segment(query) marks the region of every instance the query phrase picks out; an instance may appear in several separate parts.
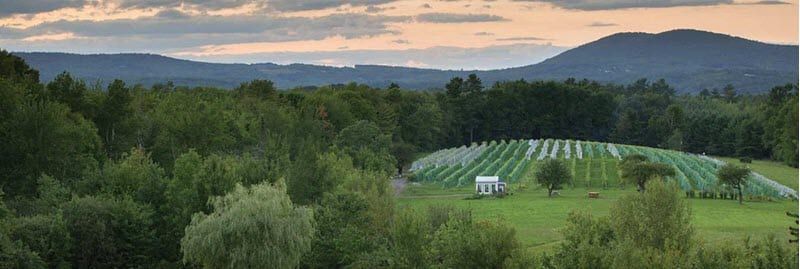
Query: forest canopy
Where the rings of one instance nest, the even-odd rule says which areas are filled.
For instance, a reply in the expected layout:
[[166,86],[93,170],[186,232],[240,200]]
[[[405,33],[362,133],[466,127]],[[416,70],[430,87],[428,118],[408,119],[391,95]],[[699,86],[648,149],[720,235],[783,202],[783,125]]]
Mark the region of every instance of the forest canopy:
[[[457,254],[477,250],[463,249],[468,242],[497,246],[496,252],[510,259],[519,256],[513,230],[501,221],[473,221],[468,212],[434,208],[425,218],[396,209],[389,178],[402,171],[418,154],[481,141],[535,137],[604,141],[665,148],[705,154],[774,159],[796,167],[798,162],[798,85],[764,86],[772,89],[765,95],[738,95],[733,87],[705,90],[699,95],[677,95],[667,82],[639,80],[629,85],[600,84],[588,80],[510,81],[487,86],[477,76],[457,77],[443,85],[442,91],[403,91],[396,83],[385,89],[356,84],[277,90],[269,80],[249,81],[234,89],[180,87],[167,82],[146,88],[121,81],[85,82],[64,72],[46,85],[38,81],[38,72],[7,52],[0,52],[0,267],[144,267],[144,268],[218,265],[235,259],[236,264],[249,264],[237,256],[210,256],[219,253],[220,243],[202,242],[203,232],[231,221],[248,230],[269,220],[235,221],[255,209],[291,217],[292,225],[303,227],[293,233],[272,240],[299,240],[290,250],[271,249],[269,256],[251,252],[253,245],[243,243],[243,257],[281,257],[283,268],[300,265],[308,268],[418,266],[441,262],[440,266],[468,266]],[[496,245],[465,236],[476,229],[492,229],[507,239]],[[438,256],[416,261],[415,243],[434,241],[428,249]],[[248,236],[231,230],[231,235],[246,241]],[[444,212],[445,219],[436,220],[436,210]],[[286,230],[289,223],[269,223]]]

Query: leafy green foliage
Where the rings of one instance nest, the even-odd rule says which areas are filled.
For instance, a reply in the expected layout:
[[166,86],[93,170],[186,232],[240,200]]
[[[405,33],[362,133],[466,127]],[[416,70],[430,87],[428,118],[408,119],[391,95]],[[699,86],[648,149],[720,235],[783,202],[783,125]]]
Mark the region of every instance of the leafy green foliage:
[[536,182],[548,190],[548,196],[552,196],[553,191],[556,190],[561,189],[562,185],[572,181],[571,177],[572,177],[566,165],[563,161],[556,159],[548,159],[539,165],[538,169],[535,174]]
[[213,210],[210,214],[200,213],[194,215],[191,223],[186,229],[186,234],[181,241],[182,250],[184,254],[183,260],[210,268],[249,268],[266,266],[270,268],[295,268],[299,264],[302,254],[309,250],[314,229],[313,224],[313,214],[311,209],[294,206],[285,192],[285,187],[280,182],[273,186],[264,183],[255,185],[248,188],[238,186],[229,194],[210,200]]
[[11,236],[12,240],[19,241],[25,244],[32,251],[46,263],[48,268],[71,268],[70,259],[73,249],[73,239],[69,232],[65,221],[61,213],[50,215],[39,215],[28,217],[17,218],[14,222]]
[[745,167],[741,167],[734,164],[726,164],[720,168],[717,172],[718,182],[721,184],[725,184],[730,186],[734,189],[738,191],[740,205],[743,201],[742,192],[742,188],[746,185],[748,177],[750,174],[750,169]]
[[69,185],[77,181],[85,171],[95,169],[98,165],[97,158],[101,145],[94,126],[78,114],[73,113],[64,105],[48,101],[40,101],[24,100],[25,94],[21,89],[3,86],[4,81],[0,81],[0,86],[9,91],[10,98],[2,101],[4,116],[0,118],[0,140],[0,180],[6,193],[12,196],[32,196],[35,192],[35,179],[44,173],[63,181]]
[[641,192],[645,191],[646,183],[653,178],[660,177],[662,178],[675,175],[675,168],[669,165],[661,163],[650,162],[646,156],[639,154],[626,155],[619,164],[621,173],[621,178],[629,183],[636,184],[639,191]]
[[432,267],[439,268],[500,268],[518,247],[514,229],[499,221],[466,221],[453,218],[437,230],[431,243],[431,253],[433,260],[438,262]]
[[690,224],[691,216],[685,201],[680,197],[674,184],[669,184],[662,181],[649,181],[647,185],[647,191],[643,194],[635,194],[626,196],[619,200],[611,209],[611,224],[618,240],[631,240],[636,247],[649,247],[661,250],[668,250],[685,251],[693,235],[693,229]]
[[359,260],[361,255],[369,255],[374,250],[379,248],[381,243],[380,234],[376,234],[376,230],[371,227],[373,221],[368,211],[369,203],[361,193],[338,193],[326,196],[321,202],[321,206],[315,210],[314,218],[318,226],[312,242],[312,249],[303,259],[303,267],[318,268],[340,268],[351,264]]
[[0,50],[0,78],[13,82],[22,83],[31,83],[29,84],[39,83],[39,71],[31,68],[23,59],[12,54],[5,50]]
[[128,198],[114,198],[87,196],[80,198],[74,198],[63,206],[63,214],[67,229],[72,237],[74,243],[70,261],[73,267],[82,268],[91,268],[124,267],[132,264],[147,265],[152,265],[154,261],[150,258],[156,256],[156,249],[153,242],[154,234],[151,228],[152,223],[151,218],[153,211],[149,207],[141,205]]

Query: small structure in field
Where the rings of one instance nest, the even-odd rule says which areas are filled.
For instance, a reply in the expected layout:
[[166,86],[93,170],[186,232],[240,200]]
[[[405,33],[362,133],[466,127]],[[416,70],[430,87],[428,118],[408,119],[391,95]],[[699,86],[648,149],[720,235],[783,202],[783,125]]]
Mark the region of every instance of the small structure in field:
[[477,194],[482,195],[486,195],[497,194],[506,192],[506,183],[502,182],[498,176],[476,176],[475,181]]

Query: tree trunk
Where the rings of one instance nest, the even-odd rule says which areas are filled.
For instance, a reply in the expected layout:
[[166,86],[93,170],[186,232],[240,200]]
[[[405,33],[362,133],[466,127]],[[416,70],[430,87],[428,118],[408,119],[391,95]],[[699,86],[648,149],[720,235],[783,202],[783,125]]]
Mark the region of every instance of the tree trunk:
[[549,198],[552,197],[552,193],[553,189],[552,185],[549,185],[548,188],[548,196]]
[[471,126],[470,129],[470,146],[473,142],[473,141],[474,135],[473,137],[474,131],[474,127]]
[[741,185],[737,184],[738,187],[737,188],[739,195],[739,203],[740,205],[743,204],[743,199]]
[[637,185],[637,191],[640,192],[644,192],[645,190],[645,186],[644,182],[638,182]]

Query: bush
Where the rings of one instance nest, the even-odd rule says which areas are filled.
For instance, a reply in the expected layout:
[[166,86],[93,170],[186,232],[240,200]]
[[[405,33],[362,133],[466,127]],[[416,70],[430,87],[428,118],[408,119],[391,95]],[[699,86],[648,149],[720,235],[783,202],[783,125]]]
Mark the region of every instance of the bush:
[[473,223],[453,218],[437,231],[431,244],[431,251],[432,259],[438,262],[438,267],[445,268],[501,268],[506,260],[512,257],[512,253],[518,249],[519,245],[515,237],[515,230],[501,221],[480,221]]
[[675,250],[684,251],[688,249],[693,235],[693,229],[690,223],[691,217],[689,209],[685,201],[679,196],[677,187],[671,183],[666,183],[660,180],[651,180],[646,183],[647,192],[640,194],[633,194],[623,197],[612,206],[610,214],[612,226],[618,238],[624,240],[632,240],[636,246],[642,247],[646,246],[661,250]]

